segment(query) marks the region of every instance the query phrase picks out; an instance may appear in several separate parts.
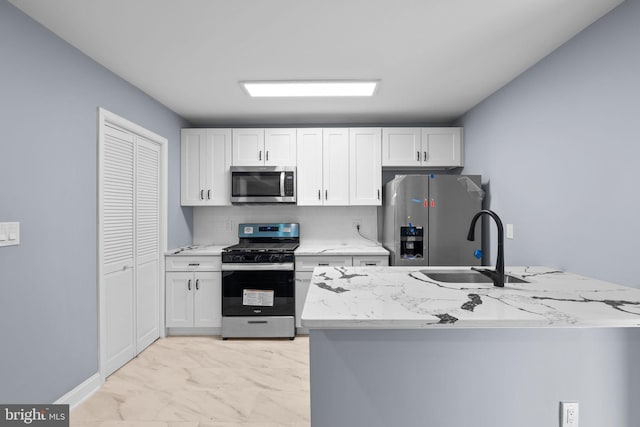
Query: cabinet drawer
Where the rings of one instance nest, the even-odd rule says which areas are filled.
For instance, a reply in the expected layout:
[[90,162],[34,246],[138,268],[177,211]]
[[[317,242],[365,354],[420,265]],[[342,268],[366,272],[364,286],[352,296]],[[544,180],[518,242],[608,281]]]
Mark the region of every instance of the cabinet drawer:
[[388,256],[353,256],[353,266],[388,266]]
[[312,271],[316,267],[324,266],[341,267],[352,266],[352,256],[296,256],[296,271]]
[[167,256],[165,270],[168,271],[221,271],[221,256]]

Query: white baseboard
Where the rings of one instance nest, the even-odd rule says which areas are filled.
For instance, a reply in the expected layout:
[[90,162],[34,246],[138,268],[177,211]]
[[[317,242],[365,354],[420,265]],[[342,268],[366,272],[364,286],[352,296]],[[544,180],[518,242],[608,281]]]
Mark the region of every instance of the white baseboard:
[[167,328],[167,336],[221,336],[221,327],[174,327],[172,328]]
[[104,381],[98,373],[96,373],[90,377],[54,402],[54,404],[69,404],[71,410],[87,399],[101,388],[104,383]]

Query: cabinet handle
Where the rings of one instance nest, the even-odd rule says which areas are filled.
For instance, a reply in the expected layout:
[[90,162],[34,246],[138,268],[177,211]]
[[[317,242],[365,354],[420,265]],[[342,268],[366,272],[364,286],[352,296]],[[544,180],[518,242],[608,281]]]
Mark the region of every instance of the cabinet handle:
[[325,190],[325,200],[328,200],[328,190]]
[[380,189],[378,189],[377,192],[377,197],[379,201],[380,199]]
[[248,324],[268,324],[268,321],[264,320],[266,321],[254,321],[250,320],[249,319]]
[[204,200],[204,190],[202,189],[200,193],[200,199],[203,200]]
[[187,265],[192,266],[198,266],[201,264],[199,263],[190,263]]
[[423,161],[427,161],[428,159],[427,153],[425,150],[423,153]]
[[420,153],[421,152],[417,151],[417,156],[416,160],[419,161],[420,161]]
[[329,266],[329,263],[318,263],[318,266]]
[[191,291],[191,279],[189,279],[188,282],[188,290]]
[[266,154],[265,160],[268,161],[269,161],[269,151],[267,150],[265,154]]
[[195,286],[197,291],[198,289],[199,291],[199,279],[196,279]]
[[260,150],[259,153],[259,159],[261,162],[262,158],[262,150]]
[[207,192],[207,199],[210,200],[211,198],[211,192],[210,188]]
[[321,191],[319,188],[318,193],[318,200],[321,200]]

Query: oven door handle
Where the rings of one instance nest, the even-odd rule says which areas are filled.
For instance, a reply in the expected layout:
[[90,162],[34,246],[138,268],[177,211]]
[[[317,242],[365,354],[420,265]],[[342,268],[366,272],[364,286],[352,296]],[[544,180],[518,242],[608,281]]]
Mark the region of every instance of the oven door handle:
[[294,263],[268,264],[236,263],[222,263],[221,268],[222,271],[294,271]]

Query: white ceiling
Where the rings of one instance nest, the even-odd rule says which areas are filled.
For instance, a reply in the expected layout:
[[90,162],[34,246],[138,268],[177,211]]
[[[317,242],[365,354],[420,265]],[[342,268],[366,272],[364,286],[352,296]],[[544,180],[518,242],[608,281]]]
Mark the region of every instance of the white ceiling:
[[[191,122],[204,125],[373,123],[388,124],[433,124],[450,121],[457,118],[623,1],[620,0],[206,0],[9,0],[17,7],[90,57]],[[373,98],[305,99],[250,99],[239,85],[240,80],[282,80],[325,79],[380,79],[377,93]]]

